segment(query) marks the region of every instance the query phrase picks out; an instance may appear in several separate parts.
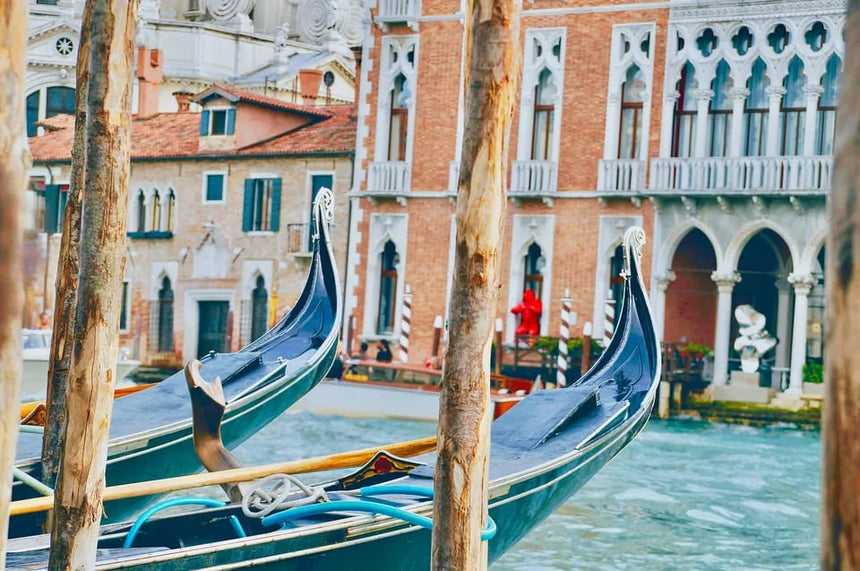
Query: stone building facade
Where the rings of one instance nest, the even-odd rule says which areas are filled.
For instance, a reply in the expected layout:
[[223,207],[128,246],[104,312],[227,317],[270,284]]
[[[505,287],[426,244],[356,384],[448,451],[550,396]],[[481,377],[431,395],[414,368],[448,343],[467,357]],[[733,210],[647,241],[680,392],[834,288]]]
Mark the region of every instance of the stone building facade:
[[[291,307],[300,293],[311,260],[309,224],[313,197],[322,186],[332,188],[335,197],[334,246],[341,276],[345,270],[349,205],[346,197],[352,177],[355,124],[352,106],[300,106],[233,88],[214,85],[192,98],[202,112],[161,113],[133,121],[127,252],[120,327],[122,348],[146,363],[178,364],[212,350],[236,350],[258,336]],[[36,254],[35,289],[48,307],[53,307],[53,288],[69,172],[74,120],[61,114],[43,123],[46,134],[29,139],[32,155],[29,229],[46,237],[44,249]]]
[[[715,351],[714,385],[726,384],[738,356],[729,348],[738,328],[731,311],[747,302],[766,316],[768,332],[780,339],[772,360],[774,388],[798,395],[805,363],[821,361],[823,338],[823,242],[827,227],[824,206],[830,183],[836,98],[844,53],[845,0],[745,0],[596,3],[547,2],[523,5],[521,91],[512,126],[506,228],[502,252],[502,285],[496,313],[504,322],[505,339],[512,340],[516,321],[508,310],[531,288],[542,300],[541,334],[556,335],[560,326],[560,300],[569,291],[575,319],[574,336],[589,322],[597,339],[611,331],[606,308],[617,299],[620,237],[629,225],[642,225],[649,238],[644,255],[658,326],[665,341],[703,344]],[[435,315],[446,316],[452,277],[457,174],[464,127],[462,4],[450,0],[380,1],[372,8],[374,24],[364,39],[359,67],[358,127],[351,239],[347,270],[346,309],[363,339],[400,339],[400,311],[408,285],[411,293],[410,361],[422,362],[429,354]]]

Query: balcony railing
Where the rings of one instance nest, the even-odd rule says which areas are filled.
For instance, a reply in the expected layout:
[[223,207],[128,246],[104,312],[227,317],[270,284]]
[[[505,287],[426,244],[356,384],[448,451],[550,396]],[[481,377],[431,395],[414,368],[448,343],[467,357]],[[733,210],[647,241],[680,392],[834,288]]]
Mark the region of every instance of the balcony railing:
[[831,156],[783,156],[779,157],[691,158],[655,158],[652,163],[651,190],[659,192],[717,192],[725,194],[759,192],[777,193],[804,192],[827,192],[831,187],[833,161]]
[[557,189],[557,163],[553,161],[543,161],[532,160],[528,161],[513,161],[510,194],[515,195],[528,195],[541,196],[554,194]]
[[598,190],[605,192],[637,192],[645,189],[645,178],[646,160],[616,159],[614,160],[601,160],[599,164],[598,181]]
[[369,177],[367,191],[377,195],[390,195],[395,196],[404,194],[409,192],[411,185],[411,173],[409,164],[402,161],[388,161],[384,162],[371,162],[369,166]]
[[401,22],[405,23],[416,22],[420,16],[421,10],[421,5],[420,0],[380,0],[377,20],[381,22],[390,23],[397,23]]
[[287,253],[304,253],[310,250],[309,238],[308,234],[309,230],[309,223],[295,223],[287,225]]

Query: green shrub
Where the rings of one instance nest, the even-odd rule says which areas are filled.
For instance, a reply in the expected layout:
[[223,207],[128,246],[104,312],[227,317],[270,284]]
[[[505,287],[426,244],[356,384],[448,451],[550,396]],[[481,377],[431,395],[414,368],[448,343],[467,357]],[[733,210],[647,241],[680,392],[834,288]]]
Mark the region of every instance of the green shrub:
[[692,343],[687,343],[680,348],[680,350],[688,352],[692,355],[702,357],[710,355],[711,349],[706,346],[698,344]]
[[803,382],[819,384],[823,382],[823,368],[822,364],[815,362],[806,362],[803,367],[802,372],[802,378]]

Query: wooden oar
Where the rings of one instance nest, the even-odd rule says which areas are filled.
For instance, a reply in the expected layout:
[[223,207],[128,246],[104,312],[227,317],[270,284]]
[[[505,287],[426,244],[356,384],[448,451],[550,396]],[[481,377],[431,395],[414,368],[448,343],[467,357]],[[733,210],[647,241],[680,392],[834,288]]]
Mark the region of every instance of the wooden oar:
[[[148,384],[143,384],[119,388],[115,389],[114,394],[115,399],[120,398],[151,387],[158,383],[146,383]],[[30,402],[21,403],[20,412],[20,418],[23,420],[35,410],[40,404],[44,405],[44,401],[34,401]]]
[[[328,470],[360,467],[372,458],[374,454],[383,450],[393,455],[408,457],[425,453],[434,450],[436,445],[436,437],[429,437],[421,439],[313,458],[266,465],[239,468],[209,473],[196,474],[114,486],[105,489],[103,500],[107,501],[165,493],[181,490],[233,482],[243,482],[265,477],[277,473],[297,474]],[[46,511],[53,508],[54,498],[53,495],[12,502],[10,516]]]

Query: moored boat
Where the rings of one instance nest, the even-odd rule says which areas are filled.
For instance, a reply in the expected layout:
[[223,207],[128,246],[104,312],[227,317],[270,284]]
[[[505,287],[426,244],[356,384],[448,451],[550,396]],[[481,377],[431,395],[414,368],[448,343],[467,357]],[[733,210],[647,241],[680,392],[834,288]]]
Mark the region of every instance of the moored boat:
[[[23,360],[21,384],[21,400],[44,399],[46,392],[52,331],[39,329],[23,329],[22,334],[22,354]],[[117,379],[124,379],[140,366],[140,361],[131,359],[126,355],[121,353],[117,360]]]
[[[360,471],[291,496],[281,506],[261,506],[269,513],[259,513],[254,494],[246,494],[246,506],[233,504],[151,519],[155,512],[143,514],[136,522],[102,527],[97,569],[235,569],[249,567],[268,569],[381,569],[406,570],[429,568],[431,535],[432,493],[435,455],[429,454],[406,460],[379,454]],[[660,351],[638,264],[644,234],[637,228],[625,234],[626,276],[625,293],[613,338],[602,356],[582,378],[568,388],[533,392],[493,424],[489,468],[489,514],[493,521],[486,531],[490,561],[494,561],[546,517],[631,442],[647,423],[654,402],[660,371]],[[41,569],[47,560],[47,538],[10,541],[7,563]],[[315,503],[315,497],[324,492],[328,501]]]
[[[325,379],[314,389],[297,402],[292,410],[304,410],[318,414],[328,414],[349,417],[365,417],[403,419],[436,422],[439,416],[439,392],[442,372],[435,369],[400,363],[391,363],[372,360],[354,360],[347,363],[347,370],[342,379]],[[499,416],[533,389],[533,381],[494,374],[491,378],[491,395],[494,408],[494,418]]]
[[[202,370],[208,377],[221,377],[227,402],[222,428],[224,443],[229,448],[234,448],[279,415],[315,386],[327,373],[335,357],[342,311],[340,289],[328,226],[332,218],[332,194],[325,189],[319,193],[315,205],[314,249],[308,277],[298,301],[286,316],[270,330],[237,353],[211,353],[201,358]],[[191,405],[184,376],[181,370],[157,385],[116,400],[113,407],[106,473],[106,484],[113,485],[193,473],[202,467],[193,449]],[[34,477],[39,478],[42,437],[37,428],[23,426],[17,444],[16,467]],[[122,521],[156,498],[146,497],[106,503],[105,521]],[[10,520],[10,538],[39,532],[40,517],[21,515]],[[37,496],[33,488],[17,479],[13,485],[13,500]]]

